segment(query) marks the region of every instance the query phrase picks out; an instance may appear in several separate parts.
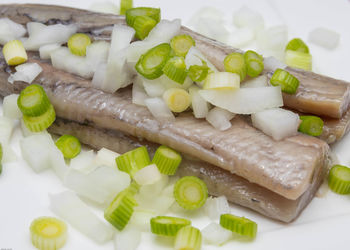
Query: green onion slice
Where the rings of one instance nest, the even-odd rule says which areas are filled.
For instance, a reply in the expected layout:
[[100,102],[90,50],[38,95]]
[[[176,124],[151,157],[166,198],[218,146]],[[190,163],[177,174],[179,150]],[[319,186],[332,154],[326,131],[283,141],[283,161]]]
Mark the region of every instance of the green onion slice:
[[284,70],[279,68],[280,69],[276,69],[273,75],[270,80],[271,85],[276,86],[281,86],[281,90],[286,93],[291,94],[295,94],[299,86],[299,80],[291,74],[288,72]]
[[309,53],[309,49],[307,45],[304,42],[304,41],[299,38],[295,38],[291,40],[290,40],[285,49],[286,50],[299,51],[297,52],[307,53],[307,54]]
[[128,192],[132,195],[134,195],[138,193],[140,189],[140,185],[135,181],[132,181],[127,189],[126,188],[127,192]]
[[245,79],[246,75],[246,66],[244,57],[242,54],[234,52],[226,56],[224,60],[224,66],[226,71],[229,72],[238,74],[240,77],[240,81],[242,81]]
[[75,136],[69,135],[63,135],[55,143],[58,149],[62,152],[64,157],[67,159],[71,159],[77,156],[81,151],[81,145],[79,141]]
[[155,79],[159,77],[163,74],[163,69],[168,60],[170,56],[171,48],[169,44],[165,43],[161,44],[160,44],[153,48],[149,50],[144,54],[140,57],[135,67],[136,71],[143,76],[148,79]]
[[171,111],[176,112],[182,112],[188,109],[191,103],[191,97],[187,91],[183,89],[177,88],[170,88],[163,93],[163,98],[165,102]]
[[251,77],[255,77],[259,76],[262,71],[263,71],[264,67],[263,61],[261,60],[253,59],[249,59],[251,60],[246,61],[247,69],[247,75],[249,75]]
[[127,173],[131,175],[132,176],[139,170],[151,164],[151,163],[147,149],[144,145],[141,147],[137,148],[121,155],[116,158],[116,163],[118,167],[118,169]]
[[151,18],[156,21],[157,24],[160,21],[161,13],[159,8],[142,7],[138,7],[136,8],[132,8],[127,10],[125,14],[126,16],[126,22],[129,26],[134,27],[134,22],[137,16],[147,16]]
[[331,169],[329,173],[328,180],[328,184],[331,190],[339,194],[349,194],[350,192],[350,168],[340,165],[334,165]]
[[49,107],[46,112],[39,116],[31,116],[23,115],[23,121],[27,128],[32,132],[39,132],[44,130],[48,128],[55,120],[56,116],[54,108],[50,103]]
[[137,38],[142,40],[146,38],[151,30],[156,26],[157,22],[153,19],[151,17],[145,16],[137,16],[135,19],[133,28],[135,29],[135,33]]
[[324,123],[322,119],[316,116],[299,116],[300,120],[302,121],[299,126],[298,131],[312,136],[319,136],[322,134],[323,130]]
[[104,215],[105,219],[109,222],[116,228],[121,231],[122,230],[123,230],[128,223],[134,211],[134,208],[137,204],[132,194],[131,194],[125,190],[125,191],[120,192],[112,202],[105,210]]
[[182,158],[180,154],[174,150],[168,147],[161,145],[156,151],[154,156],[152,160],[152,163],[156,164],[159,170],[162,174],[169,175],[173,175],[177,172],[176,171],[182,160]]
[[308,71],[312,70],[312,56],[308,53],[301,52],[297,51],[287,50],[285,52],[285,62],[288,66],[297,68],[302,69]]
[[4,46],[2,51],[6,62],[8,65],[13,66],[21,64],[27,61],[28,57],[25,49],[21,41],[17,40],[13,40],[8,42],[4,45]]
[[3,152],[2,145],[0,142],[0,176],[2,172],[2,162]]
[[197,82],[201,82],[206,79],[206,78],[208,74],[210,69],[207,64],[203,59],[202,61],[202,65],[192,65],[190,66],[188,71],[188,75],[191,79],[192,81]]
[[246,236],[250,238],[254,238],[256,237],[257,229],[257,225],[255,222],[243,217],[238,217],[231,214],[222,214],[220,217],[220,225],[224,228],[243,236]]
[[34,246],[39,249],[46,250],[58,249],[63,247],[65,245],[67,237],[67,228],[66,224],[62,221],[56,218],[52,217],[39,217],[32,222],[30,226],[31,241]]
[[174,246],[174,250],[199,250],[201,249],[202,241],[202,235],[200,231],[200,230],[191,226],[185,226],[180,229],[177,234],[175,238]]
[[174,197],[177,203],[182,207],[187,210],[192,210],[197,209],[203,206],[206,201],[208,196],[208,192],[206,184],[200,179],[196,177],[192,176],[185,176],[180,179],[175,183],[174,190]]
[[188,74],[187,70],[186,69],[186,65],[183,57],[171,57],[166,63],[163,69],[164,74],[170,79],[178,83],[183,84]]
[[191,225],[191,221],[187,220],[187,219],[175,217],[165,216],[156,216],[158,217],[151,218],[150,222],[151,228],[151,232],[158,235],[169,236],[176,236],[177,232],[183,227],[190,225]]
[[263,59],[262,55],[259,54],[252,50],[249,50],[244,53],[244,57],[245,61],[248,61],[252,59],[263,61]]
[[131,9],[133,6],[133,0],[120,0],[120,15],[125,15],[127,10]]
[[183,34],[184,35],[178,35],[173,37],[170,42],[171,47],[173,50],[176,56],[185,57],[189,50],[192,46],[195,46],[195,42],[193,38],[191,36]]
[[210,73],[205,80],[203,87],[203,89],[228,89],[232,90],[239,89],[240,87],[240,78],[238,74],[229,72],[213,72],[215,73]]
[[86,54],[86,48],[91,44],[91,40],[89,36],[86,34],[80,33],[76,33],[70,37],[67,43],[67,45],[71,53],[78,56],[85,56]]
[[26,87],[26,88],[22,90],[17,100],[17,105],[23,114],[23,115],[30,116],[37,116],[41,115],[47,111],[50,105],[50,102],[47,96],[45,91],[42,86],[35,84],[33,84]]

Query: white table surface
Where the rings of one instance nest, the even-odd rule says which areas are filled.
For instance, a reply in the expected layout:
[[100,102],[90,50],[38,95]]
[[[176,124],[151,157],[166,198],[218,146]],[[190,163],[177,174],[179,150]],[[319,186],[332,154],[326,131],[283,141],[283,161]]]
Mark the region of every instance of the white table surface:
[[[350,81],[349,59],[350,53],[350,34],[349,30],[350,16],[350,2],[346,0],[295,0],[291,1],[263,0],[237,0],[233,1],[223,0],[152,0],[135,0],[135,6],[157,6],[161,8],[163,18],[181,18],[185,26],[195,11],[204,6],[215,6],[223,12],[228,23],[232,23],[232,13],[244,4],[262,13],[267,27],[282,24],[286,24],[289,28],[289,38],[300,37],[307,41],[307,33],[320,25],[334,30],[341,34],[340,45],[334,50],[330,51],[309,43],[313,59],[314,70],[323,74]],[[350,241],[348,230],[350,223],[350,196],[339,196],[329,191],[324,198],[315,198],[296,221],[287,225],[276,222],[243,208],[232,205],[233,214],[249,217],[259,224],[258,235],[255,241],[251,243],[238,242],[232,241],[221,247],[216,247],[204,244],[202,249],[212,250],[217,249],[287,249],[349,249]],[[12,138],[12,145],[18,156],[18,161],[3,165],[3,172],[0,178],[0,250],[6,249],[19,250],[34,249],[30,242],[29,231],[29,225],[34,218],[41,216],[55,216],[48,208],[48,194],[67,190],[52,171],[46,171],[40,174],[35,174],[29,166],[21,159],[18,141],[21,137],[21,132],[17,129]],[[103,245],[98,245],[70,226],[67,244],[63,249],[78,250],[114,249],[112,241]],[[171,243],[160,239],[148,233],[142,233],[142,242],[137,250],[149,250],[172,249]],[[0,3],[22,3],[29,2],[34,3],[57,4],[83,8],[88,8],[94,0],[40,0],[36,1],[8,0],[1,0]],[[350,135],[341,142],[333,147],[341,163],[350,164],[350,155],[347,151],[350,147]],[[200,215],[193,217],[193,224],[201,229],[210,222],[205,216]],[[102,218],[102,211],[93,206],[95,213]],[[245,48],[255,48],[254,43]]]

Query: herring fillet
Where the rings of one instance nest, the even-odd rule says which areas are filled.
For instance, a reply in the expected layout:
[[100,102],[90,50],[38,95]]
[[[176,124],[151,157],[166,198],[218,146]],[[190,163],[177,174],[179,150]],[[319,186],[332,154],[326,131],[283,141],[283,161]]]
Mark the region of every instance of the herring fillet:
[[[177,150],[199,158],[204,161],[223,168],[244,178],[251,182],[256,183],[289,199],[298,199],[309,187],[312,176],[317,169],[325,167],[322,163],[329,153],[329,146],[319,139],[300,134],[281,141],[276,141],[254,128],[239,115],[232,120],[232,127],[225,131],[218,131],[205,121],[194,118],[192,114],[180,114],[174,123],[157,121],[145,107],[131,103],[131,89],[124,89],[113,94],[108,93],[92,88],[91,82],[54,68],[50,64],[31,59],[28,61],[37,63],[44,69],[35,82],[42,85],[54,106],[58,117],[82,123],[86,122],[100,128],[116,130],[160,144],[164,144]],[[12,85],[7,82],[9,68],[0,57],[0,66],[5,67],[0,72],[0,92],[4,92],[14,88],[18,90],[24,87],[22,83],[16,82]]]
[[[284,94],[284,101],[287,107],[296,110],[303,112],[335,118],[341,118],[348,109],[350,104],[350,86],[347,82],[335,79],[309,72],[288,67],[287,70],[296,76],[300,81],[300,86],[296,95],[290,95]],[[78,25],[79,32],[85,32],[90,33],[97,39],[110,39],[111,27],[114,24],[125,24],[124,17],[115,15],[98,13],[84,10],[52,5],[25,4],[0,5],[0,16],[9,18],[18,23],[25,24],[30,21],[42,22],[47,24],[64,23],[62,24],[74,23]],[[244,52],[201,35],[185,27],[182,27],[182,32],[190,35],[196,40],[196,45],[219,70],[223,70],[223,60],[228,53],[237,52]],[[266,72],[272,69],[265,69]]]
[[[184,176],[192,175],[203,179],[207,185],[210,194],[216,196],[225,195],[230,202],[249,208],[271,218],[285,222],[290,222],[295,219],[312,198],[326,175],[327,168],[319,168],[319,171],[315,173],[311,184],[307,191],[296,200],[290,200],[283,197],[258,185],[252,183],[236,175],[195,158],[183,154],[183,160],[177,172],[177,175]],[[127,135],[118,131],[114,131],[103,129],[97,129],[91,126],[78,123],[62,119],[57,119],[55,123],[49,128],[50,132],[58,135],[69,134],[76,136],[83,143],[97,149],[104,147],[119,153],[124,153],[140,146],[146,146],[152,155],[159,145],[143,140],[139,140],[135,137]]]

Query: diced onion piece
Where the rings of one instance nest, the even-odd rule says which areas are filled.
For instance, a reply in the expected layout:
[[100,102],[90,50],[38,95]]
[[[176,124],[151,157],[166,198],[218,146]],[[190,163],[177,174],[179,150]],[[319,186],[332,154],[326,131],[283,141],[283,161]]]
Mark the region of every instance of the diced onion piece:
[[218,71],[214,65],[194,46],[192,46],[189,50],[185,58],[185,63],[187,67],[188,68],[193,65],[201,65],[203,64],[202,61],[205,61],[210,69],[215,72],[219,72]]
[[162,70],[163,70],[163,73],[170,79],[178,83],[183,84],[186,78],[188,73],[187,74],[186,65],[184,59],[181,57],[171,57],[165,64]]
[[220,215],[225,213],[229,213],[230,211],[229,203],[228,202],[226,197],[224,196],[221,196],[217,197],[210,197],[208,198],[204,207],[206,214],[210,219],[215,220],[219,219]]
[[8,42],[4,45],[4,46],[2,51],[7,64],[11,66],[18,65],[23,63],[27,61],[28,58],[27,55],[25,48],[23,46],[22,42],[18,40],[13,40]]
[[266,75],[261,75],[261,76],[251,79],[242,83],[240,87],[243,88],[252,88],[263,87],[267,87],[268,85],[268,79]]
[[208,192],[206,184],[200,179],[196,177],[192,176],[183,177],[176,182],[174,188],[174,196],[177,203],[182,207],[187,210],[192,210],[197,209],[203,206],[206,201],[208,196]]
[[288,137],[296,135],[297,133],[300,122],[299,117],[296,113],[286,110],[279,108],[273,108],[275,109],[270,109],[262,111],[256,113],[251,115],[253,126],[259,129],[276,140],[281,140]]
[[91,40],[89,36],[86,34],[80,33],[76,33],[70,37],[67,43],[67,45],[71,53],[78,56],[85,56],[86,54],[86,48],[91,44]]
[[50,165],[53,170],[54,170],[55,174],[59,177],[62,182],[68,170],[68,169],[61,151],[54,145],[53,140],[52,142],[52,148],[50,151]]
[[174,150],[170,148],[163,145],[156,150],[156,151],[154,156],[152,160],[152,163],[156,164],[160,172],[161,173],[167,175],[173,175],[177,172],[176,171],[182,160],[182,158],[180,154]]
[[96,169],[98,165],[96,165],[94,159],[96,158],[95,154],[93,150],[88,150],[90,151],[83,151],[74,158],[70,160],[70,168],[73,169],[77,170],[83,173],[87,174]]
[[3,111],[3,115],[8,118],[15,119],[19,119],[22,117],[22,113],[18,107],[17,104],[18,94],[12,94],[5,97],[4,96],[3,103],[3,107],[2,105]]
[[[29,32],[29,37],[24,43],[24,47],[28,50],[36,51],[42,46],[48,44],[52,44],[56,43],[59,44],[63,44],[67,42],[70,36],[77,32],[77,25],[73,24],[66,25],[60,24],[51,25],[47,25],[35,23],[28,23],[27,26],[35,24],[35,29]],[[28,29],[29,31],[29,26]]]
[[22,25],[15,22],[14,22],[8,18],[1,18],[0,21],[0,44],[3,45],[12,40],[18,39],[26,34],[26,30]]
[[278,85],[278,87],[270,87],[248,88],[244,88],[237,90],[200,90],[199,93],[205,100],[216,106],[227,110],[235,114],[250,114],[258,112],[266,109],[279,107],[283,106],[283,101],[282,96],[281,89]]
[[118,15],[120,10],[119,11],[119,7],[117,5],[110,1],[102,1],[104,2],[96,1],[98,2],[93,2],[89,7],[89,9],[93,11],[102,13],[113,14]]
[[173,88],[166,90],[163,95],[163,98],[165,102],[171,111],[176,112],[182,112],[184,111],[190,106],[191,100],[189,93],[186,90],[174,88]]
[[349,194],[350,192],[350,168],[340,165],[334,165],[331,169],[329,173],[328,180],[328,184],[331,190],[339,194]]
[[281,90],[286,93],[291,94],[295,94],[299,86],[299,80],[287,71],[282,69],[277,69],[272,76],[270,80],[271,85],[276,86],[281,86]]
[[50,101],[47,96],[45,91],[41,85],[35,84],[33,84],[26,87],[26,88],[22,90],[17,101],[18,106],[21,111],[24,115],[31,116],[37,116],[41,115],[47,111],[50,105]]
[[150,221],[151,228],[151,232],[154,234],[166,236],[176,236],[177,232],[183,227],[191,225],[191,221],[188,220],[183,218],[167,216],[159,216],[152,218]]
[[214,21],[218,23],[223,23],[224,21],[224,13],[220,10],[217,8],[207,6],[209,7],[203,7],[201,8],[197,11],[195,13],[191,18],[189,22],[189,23],[191,26],[195,26],[204,19],[208,19],[212,21]]
[[2,162],[3,164],[8,163],[14,162],[18,161],[18,157],[15,152],[10,145],[3,144],[3,155]]
[[[144,89],[145,92],[147,93],[148,97],[162,97],[164,93],[167,89],[167,85],[166,87],[162,82],[157,79],[158,80],[152,80],[144,79],[145,78],[141,79]],[[140,76],[138,76],[138,78],[143,78]]]
[[140,185],[138,184],[134,181],[132,181],[127,189],[127,192],[129,192],[133,195],[137,194],[138,193],[140,189]]
[[0,117],[0,142],[4,144],[4,145],[8,145],[10,142],[10,137],[11,137],[14,126],[14,122],[12,119],[5,117]]
[[46,25],[42,23],[38,22],[29,22],[26,24],[28,33],[29,36],[33,35],[37,35],[38,33],[42,32],[43,29],[45,29]]
[[[169,177],[166,175],[162,174],[160,179],[156,182],[152,184],[148,185],[140,186],[139,191],[139,195],[143,197],[144,198],[149,199],[153,201],[155,196],[157,196],[161,195],[162,192],[168,183],[169,181]],[[141,207],[143,204],[144,203],[140,203]]]
[[105,166],[101,166],[90,172],[86,174],[74,169],[69,169],[69,170],[64,180],[65,185],[69,188],[73,190],[77,193],[95,202],[100,204],[104,204],[111,201],[115,196],[117,194],[129,186],[130,182],[130,178],[127,174],[115,169]]
[[128,223],[134,211],[134,208],[137,204],[135,200],[132,195],[128,192],[123,191],[118,194],[109,206],[105,210],[104,215],[105,219],[109,222],[116,228],[120,231],[122,231]]
[[264,20],[261,14],[251,9],[246,6],[243,6],[235,12],[233,14],[233,22],[236,27],[241,28],[249,28],[255,31],[255,32],[264,28]]
[[131,175],[132,176],[141,169],[151,164],[151,163],[147,149],[145,146],[143,146],[127,152],[119,156],[115,159],[119,170],[127,173]]
[[110,43],[109,43],[105,41],[96,41],[86,47],[86,59],[94,72],[96,72],[98,65],[102,64],[103,63],[107,63],[108,56],[110,47]]
[[257,225],[255,222],[243,217],[238,217],[231,214],[222,214],[220,218],[220,224],[222,227],[227,229],[240,235],[245,236],[250,238],[254,238],[256,237],[257,229]]
[[287,45],[285,49],[286,50],[299,51],[297,52],[307,53],[307,54],[309,53],[309,49],[307,45],[304,42],[304,41],[299,38],[295,38],[291,40],[290,40]]
[[287,65],[282,62],[274,57],[270,56],[271,57],[265,57],[264,60],[263,59],[265,69],[270,71],[274,71],[279,68],[283,69],[287,67]]
[[81,149],[81,145],[79,140],[75,136],[69,135],[65,134],[67,135],[62,135],[55,143],[58,149],[62,152],[63,156],[67,159],[71,159],[74,158],[80,153]]
[[246,69],[247,69],[245,60],[243,55],[239,53],[235,53],[235,52],[226,56],[224,60],[224,66],[226,71],[229,72],[238,74],[240,77],[240,81],[242,81],[245,79],[246,75]]
[[300,116],[301,123],[300,124],[298,131],[312,136],[319,136],[322,134],[323,130],[324,123],[322,119],[316,116]]
[[133,26],[131,26],[135,29],[135,33],[136,37],[142,40],[146,38],[151,30],[155,27],[157,23],[153,18],[146,16],[137,16],[134,20]]
[[155,164],[151,164],[151,165],[145,167],[139,170],[135,173],[133,177],[136,182],[140,185],[149,185],[154,183],[161,179],[161,174]]
[[107,69],[107,65],[106,63],[102,63],[98,65],[97,64],[93,77],[92,82],[92,86],[95,88],[101,88],[102,85],[103,87],[103,84],[105,77]]
[[31,116],[23,115],[23,119],[24,123],[29,130],[33,132],[39,132],[45,130],[49,127],[50,127],[53,122],[54,122],[56,118],[56,114],[53,106],[50,104],[46,112],[38,116]]
[[21,81],[29,83],[29,84],[33,82],[36,78],[42,71],[42,68],[36,63],[25,63],[15,67],[16,71],[13,75],[12,73],[8,79],[9,82],[12,83],[15,81]]
[[209,112],[206,117],[206,120],[214,127],[222,131],[229,129],[231,127],[231,123],[230,120],[236,115],[224,109],[218,108],[220,107],[216,107],[209,111]]
[[288,32],[286,26],[274,26],[264,30],[260,30],[257,34],[257,41],[259,50],[266,56],[274,56],[278,59],[283,60],[284,50],[287,43],[288,36]]
[[254,30],[253,30],[250,28],[240,28],[231,33],[228,43],[229,44],[236,48],[240,48],[247,45],[248,44],[254,40],[255,36]]
[[217,223],[213,222],[211,223],[201,230],[204,241],[210,244],[216,245],[219,246],[223,245],[225,242],[229,241],[232,237],[232,232],[224,228]]
[[43,59],[50,59],[51,57],[51,53],[60,48],[61,46],[60,44],[56,43],[52,44],[49,44],[41,46],[40,46],[39,50],[40,58]]
[[189,93],[191,97],[191,100],[193,112],[195,117],[198,118],[205,118],[207,115],[209,111],[209,105],[208,103],[199,93],[200,88],[196,86],[192,86],[194,87],[189,88]]
[[209,89],[224,90],[234,90],[239,89],[240,85],[240,77],[239,75],[235,73],[225,72],[215,72],[217,73],[212,73],[208,75],[204,83],[203,88],[209,90]]
[[141,16],[145,16],[150,17],[158,23],[160,20],[161,15],[160,10],[159,8],[143,7],[139,7],[135,8],[132,8],[127,10],[125,14],[126,18],[126,23],[133,28],[136,17]]
[[147,93],[146,93],[144,88],[138,84],[134,83],[132,89],[132,103],[143,106],[145,106],[145,101],[148,97]]
[[175,121],[175,117],[167,105],[162,98],[156,97],[154,98],[149,98],[145,100],[145,103],[148,109],[156,119],[163,120],[171,122]]
[[184,34],[182,35],[178,35],[173,37],[170,42],[171,47],[176,55],[181,57],[185,57],[189,50],[192,46],[195,46],[195,42],[193,38],[191,36]]
[[178,88],[186,90],[193,85],[193,82],[188,76],[185,80],[183,84],[180,84],[170,79],[165,75],[160,76],[162,77],[157,78],[159,79],[153,81],[152,83],[154,83],[158,81],[163,85],[165,89],[176,88]]
[[152,210],[139,208],[140,207],[135,207],[135,210],[131,218],[129,224],[130,222],[129,227],[135,228],[141,231],[148,232],[150,231],[150,219],[156,216],[156,212]]
[[201,249],[202,241],[202,237],[201,233],[198,229],[191,226],[185,226],[180,229],[176,235],[174,245],[174,250],[179,250],[188,249],[195,250],[199,250]]
[[123,231],[115,233],[114,245],[114,249],[117,250],[136,250],[138,247],[141,241],[141,232],[138,230],[131,227],[127,227]]
[[285,61],[288,66],[306,70],[307,71],[313,70],[312,69],[312,57],[310,54],[302,52],[289,50],[286,50],[285,55]]
[[62,221],[56,218],[52,217],[40,217],[31,222],[30,229],[31,239],[32,243],[36,248],[46,250],[52,250],[61,248],[65,245],[67,238],[67,228],[66,224]]
[[2,145],[0,142],[0,176],[2,172],[2,164],[3,152]]
[[207,19],[203,18],[194,26],[194,30],[199,33],[208,37],[214,39],[223,43],[227,43],[230,34],[228,30],[225,25],[221,21],[217,20]]
[[77,195],[69,191],[67,191],[57,194],[49,195],[50,203],[50,209],[56,214],[61,217],[78,230],[85,235],[96,242],[101,244],[111,239],[113,235],[114,231],[112,228],[107,225],[94,214],[86,204],[79,199]]
[[323,47],[329,49],[333,49],[337,47],[339,43],[340,37],[339,33],[333,30],[327,29],[328,28],[318,27],[320,28],[316,28],[309,33],[308,38],[309,41],[315,44]]
[[116,158],[121,155],[117,153],[106,148],[101,148],[97,153],[94,161],[96,165],[102,165],[112,167],[117,167],[115,158],[116,160]]

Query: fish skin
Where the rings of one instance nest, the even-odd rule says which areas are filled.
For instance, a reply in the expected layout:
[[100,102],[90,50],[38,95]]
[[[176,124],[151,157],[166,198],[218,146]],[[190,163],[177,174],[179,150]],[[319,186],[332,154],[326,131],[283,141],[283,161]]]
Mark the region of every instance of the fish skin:
[[[182,153],[183,160],[177,171],[177,176],[187,176],[192,175],[203,179],[207,185],[210,194],[216,196],[225,195],[230,202],[249,208],[273,219],[288,223],[296,219],[301,212],[311,200],[326,175],[327,169],[321,168],[315,173],[311,184],[304,194],[296,200],[290,200],[260,186],[252,183],[240,177],[222,169]],[[152,156],[159,145],[144,140],[140,140],[135,137],[127,135],[119,131],[114,131],[103,129],[97,129],[87,124],[82,124],[58,118],[53,125],[49,128],[49,132],[60,135],[69,134],[76,136],[81,142],[97,149],[104,147],[119,153],[124,153],[141,146],[146,146]]]
[[[296,76],[300,81],[299,89],[295,95],[284,94],[284,103],[288,108],[307,113],[335,118],[341,118],[349,108],[350,102],[350,84],[345,81],[338,80],[310,72],[287,67],[286,70]],[[63,23],[64,24],[73,23],[77,24],[79,32],[86,32],[91,34],[96,39],[102,39],[106,40],[110,39],[111,29],[107,29],[114,24],[125,24],[125,20],[123,16],[99,13],[84,10],[52,5],[28,4],[14,4],[10,5],[0,5],[0,16],[9,18],[16,22],[24,24],[31,21],[41,22],[47,24]],[[189,34],[195,39],[197,48],[220,70],[224,71],[223,61],[226,55],[233,52],[243,53],[243,51],[229,46],[201,35],[185,27],[182,27],[182,33]],[[265,68],[265,72],[271,71],[271,69]],[[106,27],[105,31],[101,32]]]

